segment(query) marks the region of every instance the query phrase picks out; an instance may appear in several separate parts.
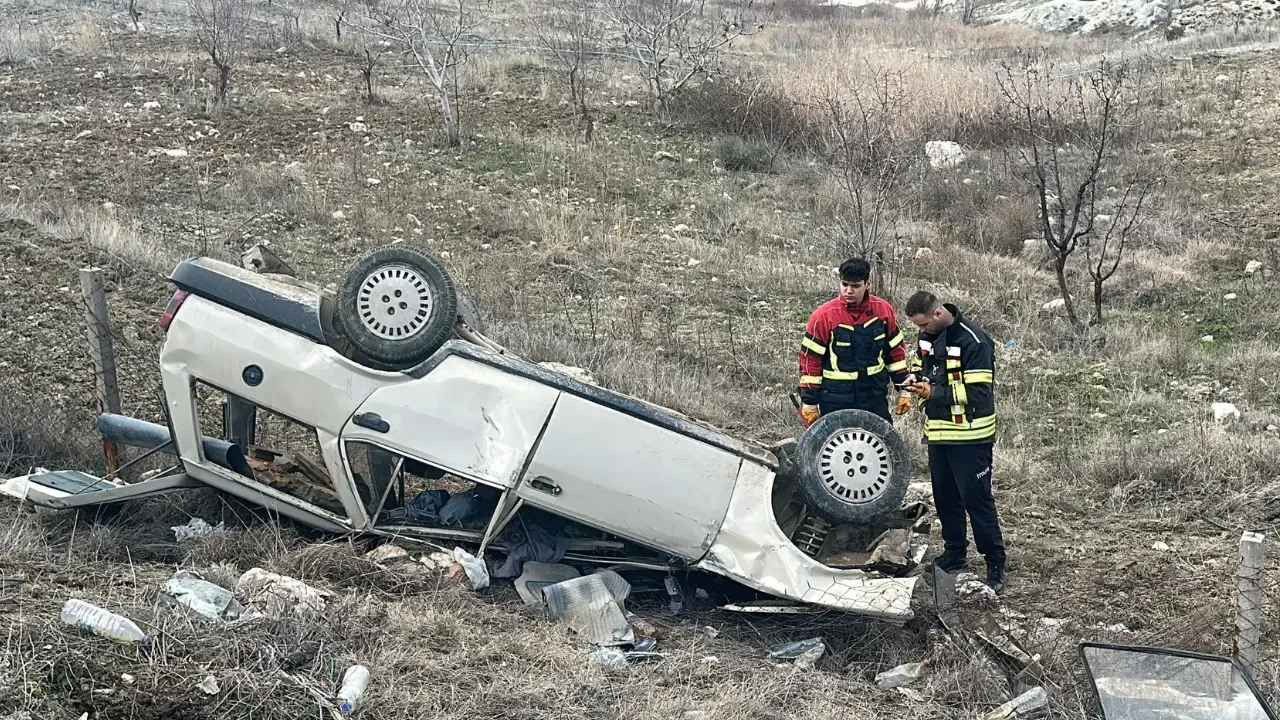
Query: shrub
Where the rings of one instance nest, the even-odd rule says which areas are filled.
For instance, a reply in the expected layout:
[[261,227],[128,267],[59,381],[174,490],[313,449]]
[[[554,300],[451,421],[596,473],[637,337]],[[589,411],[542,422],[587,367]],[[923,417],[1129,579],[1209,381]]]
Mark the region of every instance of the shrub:
[[726,169],[734,171],[767,172],[772,167],[773,158],[768,148],[761,144],[745,141],[741,138],[736,136],[727,136],[721,138],[716,144],[714,151],[716,157]]

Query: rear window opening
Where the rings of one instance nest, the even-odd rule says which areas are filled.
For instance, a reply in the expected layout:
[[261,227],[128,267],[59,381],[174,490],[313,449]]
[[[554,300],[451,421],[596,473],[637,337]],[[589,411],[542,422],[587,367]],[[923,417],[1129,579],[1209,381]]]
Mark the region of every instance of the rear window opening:
[[348,517],[346,509],[324,462],[315,428],[298,422],[198,380],[195,389],[201,431],[204,435],[223,438],[240,445],[257,482],[289,496],[300,502],[342,518]]

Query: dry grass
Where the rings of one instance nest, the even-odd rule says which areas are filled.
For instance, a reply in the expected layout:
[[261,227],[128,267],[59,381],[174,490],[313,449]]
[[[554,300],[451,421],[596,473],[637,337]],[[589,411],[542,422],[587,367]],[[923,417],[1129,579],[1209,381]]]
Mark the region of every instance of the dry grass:
[[0,208],[0,215],[7,219],[19,219],[30,223],[49,235],[64,239],[83,238],[89,246],[98,249],[138,270],[166,272],[178,261],[190,255],[194,247],[179,247],[145,232],[140,221],[131,217],[127,211],[94,207],[73,200],[49,199],[11,201]]

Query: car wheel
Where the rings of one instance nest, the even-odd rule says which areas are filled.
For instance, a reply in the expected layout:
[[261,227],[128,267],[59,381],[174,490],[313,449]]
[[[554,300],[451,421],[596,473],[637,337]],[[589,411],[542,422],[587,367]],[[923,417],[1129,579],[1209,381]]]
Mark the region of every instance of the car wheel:
[[355,348],[375,362],[395,366],[411,365],[425,360],[448,340],[456,322],[458,310],[457,291],[451,278],[441,263],[429,256],[407,247],[396,245],[375,250],[359,258],[350,268],[339,291],[336,324]]
[[911,465],[907,446],[891,424],[879,416],[860,410],[842,410],[821,416],[798,440],[794,454],[797,488],[812,510],[825,519],[836,524],[869,524],[899,509],[907,491]]

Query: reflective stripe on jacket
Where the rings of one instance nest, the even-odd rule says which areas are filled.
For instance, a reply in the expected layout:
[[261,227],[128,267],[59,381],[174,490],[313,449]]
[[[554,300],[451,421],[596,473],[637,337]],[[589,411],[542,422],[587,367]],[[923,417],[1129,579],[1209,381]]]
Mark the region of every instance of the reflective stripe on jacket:
[[801,400],[807,404],[818,405],[822,395],[828,393],[845,395],[863,392],[885,394],[886,374],[897,384],[906,379],[907,361],[904,338],[898,325],[893,307],[883,299],[868,293],[863,302],[851,308],[839,297],[821,305],[810,315],[799,352]]
[[912,364],[919,376],[930,381],[932,388],[931,397],[923,404],[926,416],[925,437],[930,444],[968,444],[992,442],[996,433],[996,421],[994,397],[994,347],[990,338],[980,327],[964,318],[954,304],[945,304],[946,309],[956,317],[953,324],[936,335],[921,331]]

